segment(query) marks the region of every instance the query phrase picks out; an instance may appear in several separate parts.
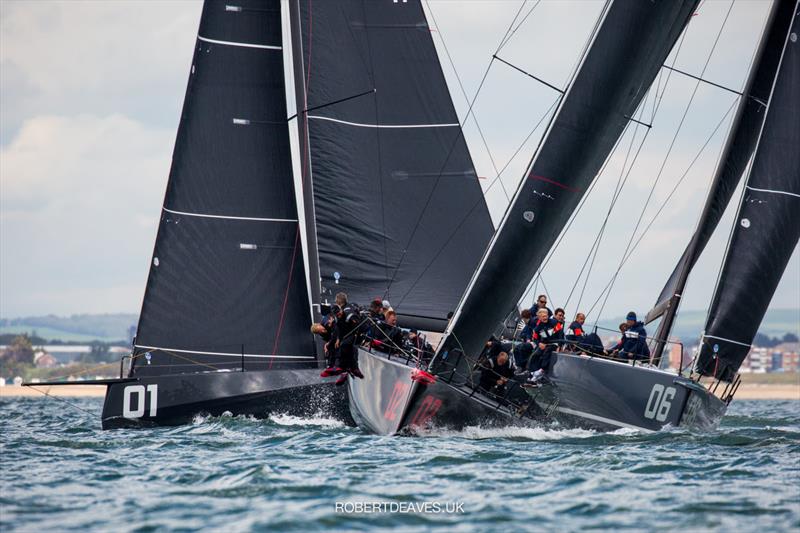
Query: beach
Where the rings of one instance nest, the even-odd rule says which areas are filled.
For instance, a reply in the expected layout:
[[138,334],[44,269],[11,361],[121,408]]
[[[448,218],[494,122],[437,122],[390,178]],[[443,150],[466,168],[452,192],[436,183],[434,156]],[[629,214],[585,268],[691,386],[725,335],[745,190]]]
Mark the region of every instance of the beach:
[[[48,394],[52,396],[65,397],[104,397],[106,388],[102,385],[37,386],[31,387],[26,387],[14,385],[7,385],[0,388],[0,397],[39,397],[46,398]],[[800,383],[769,383],[751,382],[745,377],[735,396],[739,400],[795,400],[800,401]]]

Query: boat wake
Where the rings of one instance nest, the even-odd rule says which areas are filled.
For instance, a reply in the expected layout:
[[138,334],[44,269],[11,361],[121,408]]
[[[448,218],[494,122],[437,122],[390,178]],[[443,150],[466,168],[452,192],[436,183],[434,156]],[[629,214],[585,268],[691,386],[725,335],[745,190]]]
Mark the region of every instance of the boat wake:
[[429,437],[460,438],[471,440],[502,439],[538,441],[569,439],[578,439],[594,437],[600,433],[592,430],[554,427],[546,426],[516,426],[494,427],[468,426],[459,431],[442,428],[432,428],[416,432],[416,436]]
[[311,426],[329,428],[342,428],[347,426],[342,421],[328,417],[321,413],[317,413],[308,417],[302,417],[293,415],[285,414],[270,415],[269,421],[280,426]]

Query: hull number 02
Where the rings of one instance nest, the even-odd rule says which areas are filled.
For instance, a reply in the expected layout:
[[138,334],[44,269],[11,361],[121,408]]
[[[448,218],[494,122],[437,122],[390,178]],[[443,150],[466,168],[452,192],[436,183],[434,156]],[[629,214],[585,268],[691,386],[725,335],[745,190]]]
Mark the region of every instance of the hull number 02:
[[124,387],[123,398],[123,418],[136,419],[144,416],[149,402],[149,408],[148,417],[155,417],[157,412],[157,406],[158,384],[149,384],[145,389],[145,385],[132,385]]
[[648,419],[654,419],[660,422],[666,421],[670,412],[672,401],[677,393],[674,387],[665,387],[660,384],[655,384],[652,389],[647,403],[645,408],[644,417]]

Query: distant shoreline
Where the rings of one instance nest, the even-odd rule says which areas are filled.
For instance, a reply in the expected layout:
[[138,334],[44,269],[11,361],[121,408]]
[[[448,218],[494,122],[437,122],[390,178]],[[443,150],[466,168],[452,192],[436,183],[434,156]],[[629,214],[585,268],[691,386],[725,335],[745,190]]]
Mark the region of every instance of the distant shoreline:
[[[45,392],[51,396],[66,397],[104,397],[106,387],[102,385],[39,386],[35,388],[11,385],[0,387],[0,398],[25,397],[36,397],[47,398]],[[800,384],[770,384],[742,383],[735,397],[736,400],[791,400],[800,401]]]

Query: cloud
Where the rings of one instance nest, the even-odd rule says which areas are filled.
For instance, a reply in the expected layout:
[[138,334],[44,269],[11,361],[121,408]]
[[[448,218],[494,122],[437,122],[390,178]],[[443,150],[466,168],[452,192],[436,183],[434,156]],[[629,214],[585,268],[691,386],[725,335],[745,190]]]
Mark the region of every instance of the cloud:
[[137,308],[140,303],[169,167],[174,131],[149,127],[119,114],[102,117],[82,115],[75,117],[44,116],[26,121],[14,141],[0,150],[0,257],[2,288],[0,316],[46,312],[66,313],[90,311],[129,311]]
[[22,2],[4,0],[0,6],[0,89],[3,95],[0,101],[0,143],[4,145],[12,141],[25,119],[44,114],[59,115],[85,113],[100,115],[120,113],[162,126],[174,125],[180,106],[191,61],[193,36],[197,30],[202,3],[197,2],[173,1],[144,2],[128,1],[100,2],[78,0]]
[[[202,5],[200,1],[2,1],[0,8],[0,315],[139,310]],[[499,41],[520,5],[519,1],[479,0],[445,2],[434,0],[429,3],[441,31],[434,37],[457,111],[462,118]],[[690,236],[703,201],[722,138],[718,136],[681,186],[622,274],[611,301],[642,309],[651,304]],[[565,84],[599,12],[601,2],[541,2],[500,53],[512,63],[561,87]],[[674,76],[646,144],[611,220],[585,297],[594,298],[615,269],[632,230],[631,217],[648,193],[695,82]],[[494,64],[474,109],[498,168],[504,165],[556,97],[556,92],[503,65]],[[556,297],[566,297],[606,210],[625,153],[617,153],[544,277]],[[740,88],[769,3],[756,0],[737,0],[715,53],[706,70],[707,79]],[[644,220],[649,221],[730,103],[728,92],[701,86]],[[675,66],[699,74],[730,3],[706,1],[693,22]],[[689,282],[686,308],[706,306],[730,227],[727,218]],[[486,197],[495,218],[500,218],[523,173],[544,128],[540,128],[503,174],[503,187],[494,186]],[[800,260],[796,251],[772,304],[795,307],[800,299]],[[492,180],[495,171],[473,123],[464,132],[480,175]],[[465,100],[438,36],[444,38],[467,95]],[[536,3],[527,2],[523,15]]]

